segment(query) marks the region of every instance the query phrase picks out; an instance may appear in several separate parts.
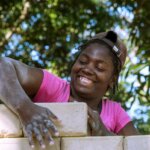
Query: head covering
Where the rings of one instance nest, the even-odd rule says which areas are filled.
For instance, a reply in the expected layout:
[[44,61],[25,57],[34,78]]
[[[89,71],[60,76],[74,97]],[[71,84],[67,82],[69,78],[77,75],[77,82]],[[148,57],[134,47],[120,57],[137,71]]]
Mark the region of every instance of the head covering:
[[124,65],[127,53],[127,51],[126,47],[123,42],[119,39],[117,33],[116,33],[113,31],[110,31],[106,32],[102,32],[97,34],[91,38],[87,41],[88,43],[94,40],[98,40],[102,41],[109,46],[110,46],[111,50],[119,59],[121,63],[121,67],[123,67],[123,65]]

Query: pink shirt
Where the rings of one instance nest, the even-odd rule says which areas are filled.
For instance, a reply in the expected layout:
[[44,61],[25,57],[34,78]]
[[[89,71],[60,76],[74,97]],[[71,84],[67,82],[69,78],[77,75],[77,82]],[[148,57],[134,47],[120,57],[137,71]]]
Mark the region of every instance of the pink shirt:
[[[33,102],[68,102],[70,94],[70,84],[64,80],[44,70],[43,69],[44,74],[42,83],[36,95],[33,100]],[[107,99],[102,101],[102,110],[100,114],[100,116],[103,122],[109,131],[116,133],[118,133],[127,123],[131,121],[130,117],[128,115],[125,111],[121,106],[120,103],[115,102]]]

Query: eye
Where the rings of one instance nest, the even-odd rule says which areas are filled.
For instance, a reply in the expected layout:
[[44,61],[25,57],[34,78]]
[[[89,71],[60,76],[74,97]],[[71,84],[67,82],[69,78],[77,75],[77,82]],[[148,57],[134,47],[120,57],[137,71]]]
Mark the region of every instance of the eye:
[[81,60],[79,60],[80,64],[86,64],[88,62]]
[[85,64],[89,63],[88,62],[88,60],[86,59],[79,59],[79,63],[84,65]]
[[104,72],[105,71],[104,68],[97,66],[96,69],[98,72]]
[[95,68],[98,70],[96,71],[103,72],[104,70],[100,68]]

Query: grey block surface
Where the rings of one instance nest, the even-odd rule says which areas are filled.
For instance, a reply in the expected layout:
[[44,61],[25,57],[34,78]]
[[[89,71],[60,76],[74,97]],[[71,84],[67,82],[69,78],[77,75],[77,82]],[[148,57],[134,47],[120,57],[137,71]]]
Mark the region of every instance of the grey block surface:
[[61,146],[61,150],[123,150],[123,137],[119,136],[113,136],[107,137],[109,136],[105,137],[104,136],[102,137],[87,137],[71,138],[62,138]]
[[[29,146],[28,141],[26,138],[0,138],[0,150],[41,150],[41,149],[38,143],[36,143],[36,145],[34,149]],[[52,146],[47,143],[46,144],[46,148],[43,150],[60,150],[60,139],[55,139],[55,144]]]
[[140,136],[131,136],[125,137],[124,142],[124,150],[150,150],[150,135],[142,135]]

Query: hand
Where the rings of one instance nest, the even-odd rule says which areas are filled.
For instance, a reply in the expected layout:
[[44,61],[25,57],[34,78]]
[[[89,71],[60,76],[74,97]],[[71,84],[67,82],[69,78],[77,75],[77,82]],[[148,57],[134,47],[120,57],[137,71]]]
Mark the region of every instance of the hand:
[[21,121],[23,127],[23,131],[26,137],[28,138],[30,146],[33,148],[35,147],[33,139],[33,135],[39,143],[41,147],[41,148],[45,148],[44,139],[48,140],[49,144],[54,144],[52,137],[51,133],[52,134],[56,136],[60,135],[56,127],[53,122],[57,123],[61,123],[60,122],[56,116],[48,109],[34,104],[29,105],[31,106],[24,106],[24,109],[18,111],[19,117]]
[[100,115],[98,111],[92,110],[89,106],[88,108],[88,116],[89,114],[88,121],[89,125],[91,129],[91,132],[92,136],[102,136],[109,135],[113,135],[115,134],[109,131],[108,130],[103,123],[100,117]]

